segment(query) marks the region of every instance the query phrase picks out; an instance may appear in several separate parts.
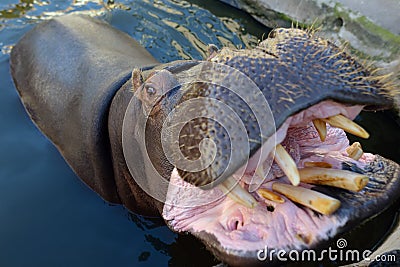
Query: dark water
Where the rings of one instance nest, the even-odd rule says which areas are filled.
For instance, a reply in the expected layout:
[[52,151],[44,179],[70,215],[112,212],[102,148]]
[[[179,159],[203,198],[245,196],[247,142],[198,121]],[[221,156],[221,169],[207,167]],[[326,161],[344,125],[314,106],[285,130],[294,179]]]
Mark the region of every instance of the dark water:
[[[152,220],[131,214],[122,207],[107,204],[76,177],[53,146],[34,126],[23,109],[9,75],[9,53],[11,48],[24,33],[40,22],[65,13],[79,12],[103,18],[141,42],[157,59],[163,62],[179,59],[200,58],[204,57],[207,43],[213,43],[219,46],[252,46],[269,31],[245,14],[218,2],[194,0],[189,2],[168,0],[146,1],[42,0],[2,0],[0,4],[0,212],[0,266],[208,266],[219,264],[199,243],[188,236],[179,236],[173,233],[157,219]],[[372,115],[363,115],[359,119],[370,131],[374,138],[367,144],[366,148],[400,162],[399,134],[400,128],[391,114],[376,113]],[[393,211],[386,220],[389,225],[395,216]]]

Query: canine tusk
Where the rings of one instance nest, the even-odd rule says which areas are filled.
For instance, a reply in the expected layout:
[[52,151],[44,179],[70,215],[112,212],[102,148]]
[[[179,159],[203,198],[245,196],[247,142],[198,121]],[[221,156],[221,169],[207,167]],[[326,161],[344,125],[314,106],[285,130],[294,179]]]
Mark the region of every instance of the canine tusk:
[[366,139],[369,138],[369,133],[360,126],[351,120],[344,116],[340,114],[334,116],[322,119],[324,121],[330,124],[331,126],[343,129],[345,131],[352,134]]
[[276,147],[275,156],[275,161],[279,166],[288,178],[293,185],[296,186],[300,183],[300,179],[298,171],[296,164],[293,159],[285,149],[282,145],[278,144]]
[[352,191],[357,192],[363,189],[367,184],[369,180],[368,176],[345,170],[331,169],[321,168],[316,167],[312,168],[307,168],[299,169],[300,178],[301,182],[313,184],[326,185],[346,189]]
[[281,183],[275,182],[272,186],[273,190],[285,196],[294,202],[298,203],[318,212],[324,215],[329,215],[336,211],[340,206],[340,201],[336,199],[313,190]]
[[237,181],[232,177],[229,177],[224,181],[220,183],[219,187],[223,192],[227,194],[227,196],[238,203],[243,205],[249,208],[253,208],[258,204],[257,202],[252,195],[239,185]]
[[326,138],[327,130],[326,126],[326,122],[320,119],[316,119],[312,121],[314,126],[318,133],[322,142],[324,142]]

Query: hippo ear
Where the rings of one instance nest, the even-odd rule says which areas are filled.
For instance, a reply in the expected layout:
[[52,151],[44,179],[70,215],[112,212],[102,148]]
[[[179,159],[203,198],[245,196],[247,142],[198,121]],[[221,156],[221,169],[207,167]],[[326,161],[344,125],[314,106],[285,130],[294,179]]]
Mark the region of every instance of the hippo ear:
[[142,72],[139,68],[135,68],[132,72],[132,91],[135,92],[144,82],[142,74]]
[[217,46],[214,44],[208,44],[207,49],[207,60],[208,60],[212,58],[217,54],[219,50]]

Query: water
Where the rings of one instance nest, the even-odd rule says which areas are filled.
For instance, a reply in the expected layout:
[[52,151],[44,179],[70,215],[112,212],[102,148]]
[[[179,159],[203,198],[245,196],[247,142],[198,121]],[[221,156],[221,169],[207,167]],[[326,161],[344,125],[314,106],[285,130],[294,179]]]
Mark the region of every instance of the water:
[[[217,265],[218,261],[198,242],[189,236],[179,236],[173,233],[159,219],[147,219],[130,213],[121,206],[107,204],[77,178],[53,146],[35,127],[27,115],[13,86],[9,72],[9,53],[11,48],[24,33],[40,22],[65,13],[78,12],[100,17],[138,40],[162,63],[178,59],[202,58],[205,54],[207,43],[213,43],[220,47],[225,46],[237,47],[254,46],[269,30],[244,13],[217,2],[195,0],[188,2],[167,0],[153,1],[141,1],[47,0],[2,0],[0,4],[0,212],[0,266],[208,266]],[[362,142],[369,149],[400,162],[400,152],[398,144],[399,127],[391,113],[376,113],[371,115],[362,115],[359,119],[370,131],[374,139],[370,142]],[[386,221],[390,223],[394,216],[392,212]]]

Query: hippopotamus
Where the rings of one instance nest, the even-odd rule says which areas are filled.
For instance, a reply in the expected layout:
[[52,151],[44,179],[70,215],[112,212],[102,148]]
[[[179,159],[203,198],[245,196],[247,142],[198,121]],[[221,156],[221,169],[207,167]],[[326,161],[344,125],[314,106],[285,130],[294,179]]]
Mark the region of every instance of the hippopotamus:
[[368,132],[352,120],[363,110],[377,110],[392,108],[396,87],[387,75],[379,76],[373,68],[362,65],[341,47],[320,37],[314,31],[294,28],[273,30],[256,48],[239,49],[210,47],[209,56],[204,60],[180,60],[161,64],[133,39],[104,22],[87,16],[68,14],[39,24],[25,35],[12,49],[10,63],[13,80],[22,102],[32,120],[57,148],[77,175],[106,201],[121,204],[133,212],[151,216],[161,216],[172,231],[191,234],[200,240],[220,260],[232,266],[262,265],[276,261],[276,255],[268,262],[259,259],[264,248],[288,251],[318,248],[384,210],[398,199],[400,184],[400,166],[390,159],[364,152],[359,143],[350,144],[345,131],[368,139]]

